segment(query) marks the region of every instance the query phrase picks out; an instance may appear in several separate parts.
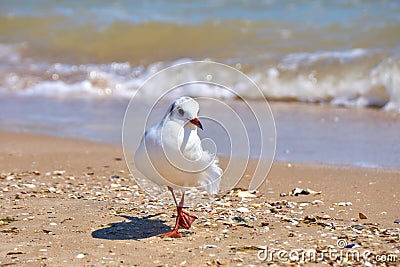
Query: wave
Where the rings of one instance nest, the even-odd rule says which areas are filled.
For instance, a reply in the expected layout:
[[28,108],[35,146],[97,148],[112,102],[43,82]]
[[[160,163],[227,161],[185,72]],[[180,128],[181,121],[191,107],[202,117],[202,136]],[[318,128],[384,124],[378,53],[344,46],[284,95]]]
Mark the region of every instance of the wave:
[[[392,111],[400,112],[400,58],[398,52],[389,53],[385,50],[352,49],[345,51],[322,51],[311,53],[293,53],[268,59],[264,63],[252,64],[240,63],[241,59],[230,59],[223,62],[245,72],[259,87],[267,99],[281,101],[293,101],[327,103],[334,105],[368,107],[372,106]],[[128,62],[105,64],[68,64],[40,62],[27,58],[22,58],[19,52],[25,45],[2,45],[0,47],[0,90],[3,94],[28,95],[39,95],[48,97],[67,98],[130,98],[137,92],[142,84],[152,75],[169,66],[194,60],[187,58],[165,62],[157,62],[147,65],[140,65],[134,66]],[[170,96],[174,97],[182,93],[222,98],[231,98],[236,96],[223,89],[203,84],[200,89],[182,88]],[[226,77],[233,84],[240,95],[252,98],[254,94],[251,88],[247,88],[235,77]],[[161,94],[166,90],[161,86],[149,92],[141,92],[141,97],[146,98],[146,94]],[[188,69],[183,75],[193,76],[195,70]],[[175,77],[165,77],[165,79],[174,79],[179,84],[179,75]]]
[[187,57],[198,59],[209,57],[219,60],[230,58],[250,58],[263,57],[269,54],[285,54],[296,53],[300,51],[313,52],[322,50],[329,51],[344,50],[354,46],[372,49],[379,47],[385,49],[393,49],[399,46],[400,26],[398,21],[388,19],[378,24],[373,24],[365,18],[352,23],[350,27],[338,24],[303,24],[296,21],[284,21],[263,19],[259,21],[211,19],[205,20],[200,23],[190,23],[186,24],[160,21],[144,21],[138,22],[126,20],[113,20],[105,25],[91,21],[82,21],[78,18],[53,14],[53,16],[0,16],[0,42],[15,43],[26,43],[25,48],[21,52],[22,56],[55,63],[62,62],[77,64],[89,62],[98,63],[103,63],[116,61],[120,62],[127,61],[134,65],[143,64],[150,64],[156,61],[170,61]]
[[389,55],[385,52],[377,50],[354,49],[346,51],[324,51],[320,52],[291,54],[284,57],[278,65],[267,70],[265,75],[257,75],[256,82],[261,85],[263,91],[267,98],[276,99],[289,99],[307,102],[327,102],[334,105],[351,106],[372,106],[379,107],[389,110],[395,110],[400,111],[400,57],[395,54]]

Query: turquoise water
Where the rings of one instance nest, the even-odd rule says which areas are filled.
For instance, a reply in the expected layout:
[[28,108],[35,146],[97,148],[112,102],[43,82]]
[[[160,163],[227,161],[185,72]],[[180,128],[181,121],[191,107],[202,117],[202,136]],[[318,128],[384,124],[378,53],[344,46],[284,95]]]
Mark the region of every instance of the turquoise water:
[[176,0],[167,1],[163,0],[147,1],[137,1],[121,0],[117,1],[97,0],[92,0],[80,2],[75,1],[29,0],[14,1],[10,0],[3,0],[0,15],[5,16],[26,17],[30,16],[39,17],[51,17],[56,16],[75,17],[74,22],[83,24],[92,23],[103,25],[121,20],[137,23],[152,21],[168,22],[186,24],[200,24],[208,20],[240,20],[253,22],[268,21],[274,21],[278,23],[296,23],[300,26],[309,24],[318,27],[325,27],[329,25],[342,25],[348,27],[365,19],[365,28],[378,25],[373,19],[380,18],[379,25],[386,25],[399,19],[400,4],[396,1],[391,0],[377,1],[357,1],[331,0],[327,1],[301,0],[278,1],[274,0],[253,0],[247,1],[237,0],[204,1],[196,0],[192,1]]

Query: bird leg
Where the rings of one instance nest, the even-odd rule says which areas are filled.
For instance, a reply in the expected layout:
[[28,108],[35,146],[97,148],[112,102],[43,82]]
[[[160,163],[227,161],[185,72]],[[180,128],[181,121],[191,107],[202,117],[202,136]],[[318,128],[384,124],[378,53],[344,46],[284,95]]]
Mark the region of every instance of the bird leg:
[[175,225],[172,231],[162,234],[161,234],[157,236],[164,237],[179,238],[183,236],[178,232],[179,228],[189,229],[194,221],[197,217],[193,215],[191,215],[187,212],[183,210],[184,196],[184,192],[182,192],[182,197],[180,203],[178,204],[172,187],[168,187],[169,190],[172,194],[175,203],[177,208],[177,216]]
[[184,192],[182,192],[182,195],[180,203],[177,206],[178,215],[179,219],[178,223],[180,228],[188,229],[190,228],[192,223],[198,218],[194,215],[189,214],[188,212],[183,210],[184,198]]

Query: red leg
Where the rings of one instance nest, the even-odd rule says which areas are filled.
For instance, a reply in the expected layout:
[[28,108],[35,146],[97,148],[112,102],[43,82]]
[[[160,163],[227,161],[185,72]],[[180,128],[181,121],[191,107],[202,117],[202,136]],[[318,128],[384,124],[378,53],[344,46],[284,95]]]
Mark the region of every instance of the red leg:
[[178,222],[180,228],[188,229],[190,228],[192,223],[197,219],[197,217],[188,213],[188,212],[183,210],[184,198],[184,192],[182,192],[182,195],[181,200],[178,206],[177,205],[178,213],[179,215],[180,213],[180,218]]
[[167,233],[158,235],[158,236],[162,237],[166,237],[179,238],[183,236],[178,232],[179,228],[189,229],[194,221],[197,217],[193,215],[192,215],[187,212],[183,210],[184,198],[184,192],[182,192],[182,196],[181,200],[179,204],[177,202],[172,188],[168,187],[172,194],[176,205],[177,207],[177,216],[175,225],[172,231],[168,232]]
[[[178,212],[175,225],[172,231],[162,234],[157,235],[160,237],[164,237],[179,238],[183,236],[178,232],[179,227],[179,223],[178,222],[180,218],[179,211],[179,209]],[[168,186],[168,188],[172,195],[175,203],[178,209],[178,204],[179,203],[177,203],[175,195],[172,188]]]

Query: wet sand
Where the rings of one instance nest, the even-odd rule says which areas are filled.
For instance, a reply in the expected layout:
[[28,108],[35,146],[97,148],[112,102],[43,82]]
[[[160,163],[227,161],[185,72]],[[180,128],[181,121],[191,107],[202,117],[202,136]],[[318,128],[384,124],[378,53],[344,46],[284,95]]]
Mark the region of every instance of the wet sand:
[[[121,148],[97,143],[30,134],[0,132],[1,151],[0,156],[0,266],[16,265],[55,266],[206,266],[214,265],[239,266],[259,265],[263,263],[256,255],[261,251],[283,251],[314,249],[319,253],[333,248],[339,251],[369,251],[368,260],[375,264],[381,255],[396,256],[396,262],[387,261],[379,264],[394,265],[399,264],[400,237],[399,211],[400,171],[379,169],[345,168],[322,165],[310,165],[278,162],[273,164],[268,180],[253,194],[236,189],[218,196],[212,204],[205,197],[202,205],[188,207],[189,211],[199,217],[189,231],[183,231],[184,238],[178,239],[161,239],[156,235],[167,231],[173,226],[175,210],[171,198],[153,199],[140,190],[126,168]],[[330,258],[325,256],[313,261],[305,261],[309,265],[331,264],[335,266],[364,264],[363,259]],[[272,261],[275,265],[291,264],[287,259],[275,256],[267,259],[264,263]],[[294,188],[308,189],[296,196],[291,193]],[[338,240],[343,240],[348,247],[341,249],[337,246]],[[238,187],[244,186],[249,178],[246,174]]]

